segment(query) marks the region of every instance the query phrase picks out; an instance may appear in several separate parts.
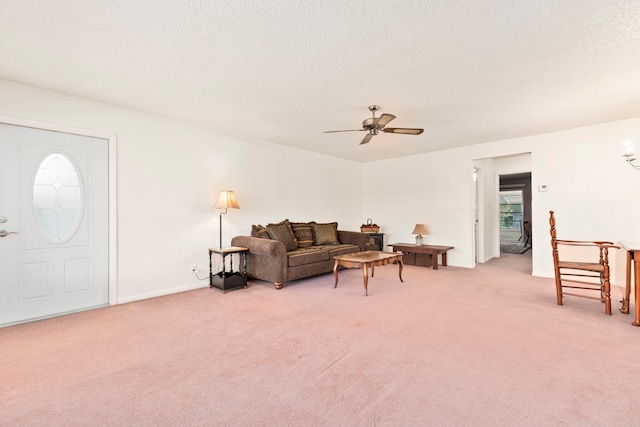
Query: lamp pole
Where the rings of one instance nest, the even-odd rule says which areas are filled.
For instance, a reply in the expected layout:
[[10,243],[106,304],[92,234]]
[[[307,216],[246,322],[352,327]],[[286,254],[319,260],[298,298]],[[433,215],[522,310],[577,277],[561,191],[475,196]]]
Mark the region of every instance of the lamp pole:
[[228,209],[226,207],[224,211],[225,212],[220,212],[219,217],[219,231],[220,229],[219,238],[219,248],[222,249],[222,215],[226,214]]

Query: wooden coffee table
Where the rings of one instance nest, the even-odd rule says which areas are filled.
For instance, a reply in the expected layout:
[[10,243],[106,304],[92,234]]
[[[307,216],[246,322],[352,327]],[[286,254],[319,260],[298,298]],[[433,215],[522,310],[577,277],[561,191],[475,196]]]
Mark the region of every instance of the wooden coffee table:
[[345,255],[335,256],[334,259],[335,261],[333,270],[335,279],[335,283],[334,288],[336,288],[338,283],[338,267],[341,265],[348,268],[362,268],[363,273],[365,296],[368,296],[368,271],[370,266],[373,278],[375,266],[385,265],[390,263],[397,262],[399,267],[399,277],[401,282],[403,282],[402,276],[403,264],[401,253],[377,251],[365,251]]

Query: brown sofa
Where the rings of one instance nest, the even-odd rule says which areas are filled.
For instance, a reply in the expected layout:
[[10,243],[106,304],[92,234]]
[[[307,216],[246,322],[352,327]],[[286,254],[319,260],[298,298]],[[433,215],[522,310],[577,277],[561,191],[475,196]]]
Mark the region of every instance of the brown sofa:
[[314,222],[301,223],[285,220],[277,224],[270,224],[266,226],[254,225],[250,236],[237,236],[232,238],[231,242],[233,246],[245,247],[249,249],[247,256],[247,273],[248,277],[273,282],[276,289],[281,289],[285,282],[330,272],[334,269],[334,256],[363,251],[370,237],[365,233],[337,230],[337,223],[326,223],[322,224]]

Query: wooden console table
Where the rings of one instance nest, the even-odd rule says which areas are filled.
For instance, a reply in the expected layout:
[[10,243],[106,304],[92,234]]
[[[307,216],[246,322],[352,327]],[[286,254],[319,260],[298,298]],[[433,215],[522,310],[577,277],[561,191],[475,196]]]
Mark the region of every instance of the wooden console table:
[[418,245],[407,243],[395,243],[387,245],[392,248],[392,251],[400,251],[404,253],[423,254],[431,255],[432,261],[432,268],[436,270],[438,269],[438,255],[441,255],[442,261],[442,266],[447,266],[447,251],[454,248],[451,246],[423,245]]

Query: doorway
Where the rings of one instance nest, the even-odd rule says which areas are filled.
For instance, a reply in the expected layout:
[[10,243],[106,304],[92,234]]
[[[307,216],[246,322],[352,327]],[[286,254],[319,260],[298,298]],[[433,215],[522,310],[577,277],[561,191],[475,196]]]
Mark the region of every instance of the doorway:
[[110,265],[109,176],[110,140],[102,138],[37,128],[18,124],[0,123],[0,227],[7,233],[0,233],[0,271],[2,278],[0,289],[0,327],[106,305],[110,302]]
[[524,254],[532,249],[531,230],[531,173],[521,173],[523,174],[500,175],[499,182],[499,219],[500,253]]

